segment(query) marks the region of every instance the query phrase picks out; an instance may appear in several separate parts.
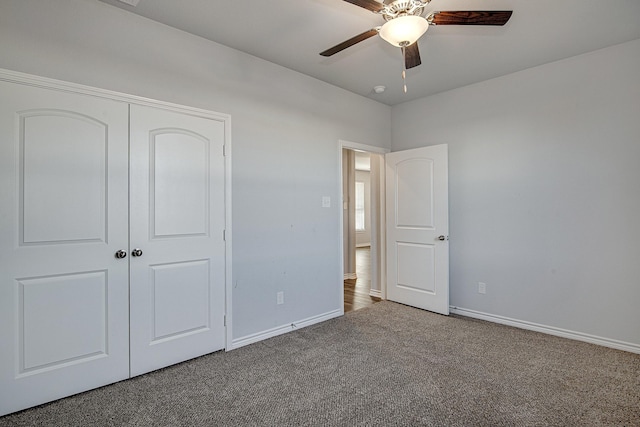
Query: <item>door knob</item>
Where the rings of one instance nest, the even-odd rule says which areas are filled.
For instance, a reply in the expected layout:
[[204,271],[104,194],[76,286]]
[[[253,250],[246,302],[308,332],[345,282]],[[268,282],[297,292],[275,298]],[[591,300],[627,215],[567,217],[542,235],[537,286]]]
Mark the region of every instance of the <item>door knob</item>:
[[437,239],[441,241],[445,241],[446,239],[447,238],[443,235],[439,235]]
[[125,258],[127,256],[127,252],[124,250],[118,250],[115,254],[115,258],[120,259]]
[[141,249],[137,248],[135,248],[134,250],[133,248],[132,255],[134,257],[138,257],[142,256],[143,252]]

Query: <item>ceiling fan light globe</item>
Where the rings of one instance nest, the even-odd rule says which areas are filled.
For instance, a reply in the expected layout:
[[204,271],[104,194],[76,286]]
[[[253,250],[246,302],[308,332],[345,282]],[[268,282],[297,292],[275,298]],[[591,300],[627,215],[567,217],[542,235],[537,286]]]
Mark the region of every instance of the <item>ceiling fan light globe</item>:
[[383,39],[394,46],[399,47],[413,44],[428,30],[429,24],[427,20],[420,16],[409,15],[398,17],[386,22],[380,29],[379,34]]

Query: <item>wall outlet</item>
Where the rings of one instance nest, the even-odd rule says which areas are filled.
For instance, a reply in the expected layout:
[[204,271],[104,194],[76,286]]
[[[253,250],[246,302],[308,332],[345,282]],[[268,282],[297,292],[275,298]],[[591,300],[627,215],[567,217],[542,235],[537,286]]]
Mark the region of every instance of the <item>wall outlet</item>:
[[282,291],[278,292],[277,293],[277,304],[279,305],[284,304],[284,292]]
[[486,283],[480,282],[478,284],[478,293],[482,294],[486,294]]

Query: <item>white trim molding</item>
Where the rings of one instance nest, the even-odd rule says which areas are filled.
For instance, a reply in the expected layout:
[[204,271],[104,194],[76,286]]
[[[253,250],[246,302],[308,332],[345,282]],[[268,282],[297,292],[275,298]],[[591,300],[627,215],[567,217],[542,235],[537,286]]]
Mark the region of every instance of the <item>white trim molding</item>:
[[305,319],[285,325],[266,330],[258,333],[235,339],[232,342],[231,348],[228,348],[227,351],[235,349],[254,343],[270,338],[290,332],[294,330],[302,328],[341,316],[344,314],[343,310],[335,310],[323,314]]
[[209,118],[226,121],[230,121],[231,115],[179,104],[147,98],[106,89],[98,88],[70,82],[4,69],[0,69],[0,81],[14,82],[31,86],[98,97],[108,99],[140,105],[160,108],[167,110],[200,117]]
[[344,140],[339,140],[339,148],[344,148],[380,154],[385,154],[391,152],[391,149],[365,144]]
[[506,317],[498,315],[481,312],[460,307],[450,306],[450,313],[459,315],[524,329],[575,340],[639,354],[640,354],[640,344],[636,344],[597,336],[569,330]]
[[370,296],[373,297],[383,299],[383,295],[381,290],[379,290],[371,289],[369,293]]

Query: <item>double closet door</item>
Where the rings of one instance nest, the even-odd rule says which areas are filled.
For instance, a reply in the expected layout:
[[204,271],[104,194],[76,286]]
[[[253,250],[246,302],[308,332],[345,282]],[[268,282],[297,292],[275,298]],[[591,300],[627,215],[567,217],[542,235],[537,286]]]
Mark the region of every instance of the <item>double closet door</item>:
[[108,99],[0,81],[0,319],[0,415],[108,384],[224,348],[225,274],[225,174],[224,149],[226,120],[211,119]]

